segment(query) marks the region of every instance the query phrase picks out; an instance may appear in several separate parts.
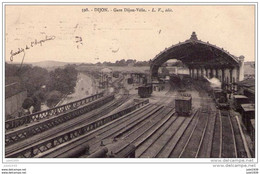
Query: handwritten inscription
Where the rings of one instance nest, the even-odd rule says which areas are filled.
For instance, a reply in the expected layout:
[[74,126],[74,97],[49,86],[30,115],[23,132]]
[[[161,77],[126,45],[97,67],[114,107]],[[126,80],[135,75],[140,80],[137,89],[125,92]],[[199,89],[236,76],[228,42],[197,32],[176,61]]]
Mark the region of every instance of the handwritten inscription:
[[22,48],[18,48],[16,51],[12,50],[10,52],[10,61],[12,62],[15,56],[20,54],[23,53],[23,57],[25,55],[25,51],[30,49],[38,45],[42,46],[43,43],[48,41],[53,40],[57,37],[54,36],[45,36],[45,38],[41,40],[38,40],[36,39],[29,44]]

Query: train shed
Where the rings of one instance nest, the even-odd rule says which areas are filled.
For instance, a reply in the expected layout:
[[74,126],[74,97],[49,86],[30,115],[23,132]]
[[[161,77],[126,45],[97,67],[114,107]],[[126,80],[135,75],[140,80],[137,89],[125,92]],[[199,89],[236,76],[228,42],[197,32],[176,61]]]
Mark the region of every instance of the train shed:
[[196,79],[200,79],[204,77],[211,78],[215,77],[215,78],[219,79],[223,86],[227,84],[231,89],[232,84],[243,80],[244,76],[244,56],[240,56],[238,57],[233,55],[224,49],[210,43],[199,40],[195,32],[193,32],[190,38],[184,42],[180,42],[167,48],[166,48],[153,58],[150,65],[151,76],[153,80],[158,78],[158,69],[167,61],[171,59],[176,59],[182,61],[188,68],[190,77]]

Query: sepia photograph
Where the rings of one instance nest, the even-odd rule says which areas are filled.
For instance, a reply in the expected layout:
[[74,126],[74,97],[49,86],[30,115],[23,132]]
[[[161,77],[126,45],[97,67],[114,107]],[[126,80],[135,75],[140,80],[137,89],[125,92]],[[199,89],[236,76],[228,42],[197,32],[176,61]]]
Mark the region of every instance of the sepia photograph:
[[8,3],[3,5],[3,46],[4,51],[3,70],[3,136],[4,160],[13,159],[68,159],[94,160],[98,158],[104,158],[103,162],[112,158],[139,158],[177,161],[183,159],[194,162],[201,159],[211,162],[227,159],[231,162],[246,162],[250,158],[252,163],[257,158],[256,117],[256,64],[256,3],[204,4],[76,4],[24,4]]

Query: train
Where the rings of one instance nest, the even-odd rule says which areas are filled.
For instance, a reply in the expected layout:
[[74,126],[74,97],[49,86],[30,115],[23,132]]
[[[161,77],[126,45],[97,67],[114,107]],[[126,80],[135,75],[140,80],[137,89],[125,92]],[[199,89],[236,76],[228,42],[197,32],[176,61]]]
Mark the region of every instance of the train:
[[216,106],[219,109],[229,109],[230,107],[229,103],[228,102],[226,93],[224,92],[225,91],[219,88],[216,88],[212,90],[212,95],[214,102],[215,100]]
[[138,87],[138,95],[142,98],[146,98],[151,96],[153,90],[153,86],[151,84],[147,84],[149,85],[146,85]]

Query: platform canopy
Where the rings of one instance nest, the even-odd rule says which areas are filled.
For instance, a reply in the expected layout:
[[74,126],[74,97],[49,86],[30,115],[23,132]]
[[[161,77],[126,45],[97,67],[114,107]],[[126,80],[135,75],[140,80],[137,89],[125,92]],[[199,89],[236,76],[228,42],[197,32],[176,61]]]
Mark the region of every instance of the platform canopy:
[[195,32],[193,32],[190,38],[184,42],[180,42],[168,48],[161,52],[151,61],[150,68],[153,77],[158,77],[158,68],[165,62],[171,59],[175,59],[180,60],[189,68],[212,68],[216,69],[227,68],[232,68],[239,67],[240,57],[237,57],[231,54],[227,51],[223,49],[209,43],[210,42],[205,42],[198,40]]

